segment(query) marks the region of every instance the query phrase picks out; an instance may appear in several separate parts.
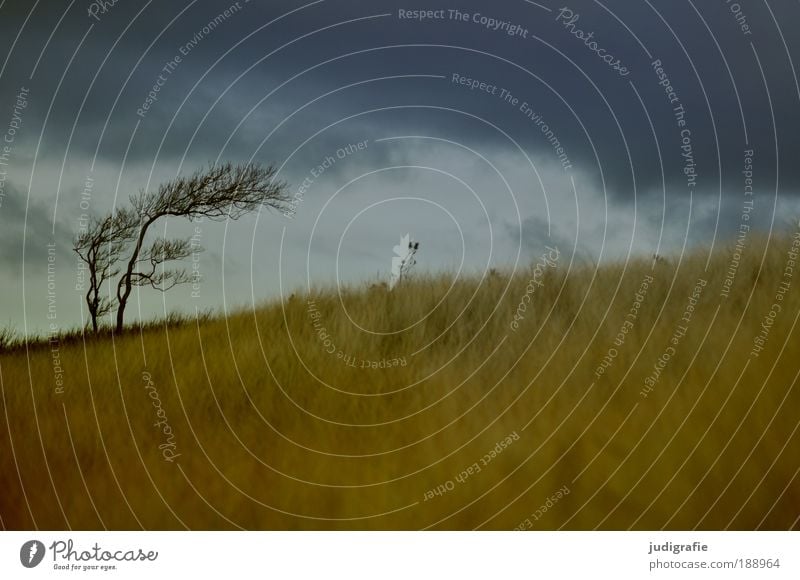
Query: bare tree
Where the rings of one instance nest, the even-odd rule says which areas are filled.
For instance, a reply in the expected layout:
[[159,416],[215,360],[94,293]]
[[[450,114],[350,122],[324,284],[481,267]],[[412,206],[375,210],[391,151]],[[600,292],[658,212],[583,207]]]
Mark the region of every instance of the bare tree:
[[138,220],[130,211],[122,210],[102,218],[91,218],[86,229],[77,236],[73,249],[87,266],[88,278],[88,288],[85,297],[94,332],[98,331],[98,319],[111,311],[115,303],[101,292],[104,283],[116,277],[121,272],[117,265],[123,253],[133,238]]
[[282,211],[291,205],[291,198],[286,192],[286,183],[274,179],[277,171],[274,167],[255,164],[238,165],[226,164],[212,165],[187,177],[179,177],[162,185],[154,192],[141,192],[131,198],[132,210],[137,217],[136,230],[132,238],[132,250],[117,285],[116,331],[122,331],[124,323],[124,312],[133,287],[147,285],[163,291],[191,280],[185,271],[158,269],[164,262],[186,258],[192,251],[190,240],[167,240],[159,238],[145,249],[145,241],[149,228],[162,217],[184,217],[190,219],[207,218],[213,220],[236,219],[263,206]]

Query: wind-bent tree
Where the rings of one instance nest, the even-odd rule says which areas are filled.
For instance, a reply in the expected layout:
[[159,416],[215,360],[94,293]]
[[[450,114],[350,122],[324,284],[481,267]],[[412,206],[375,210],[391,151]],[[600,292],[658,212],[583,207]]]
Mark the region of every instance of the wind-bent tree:
[[[165,263],[186,258],[199,249],[191,244],[191,238],[170,240],[159,237],[151,241],[147,240],[150,227],[161,218],[182,217],[191,220],[206,218],[211,220],[236,219],[263,206],[280,211],[292,206],[286,183],[274,179],[277,171],[274,167],[255,164],[236,165],[212,165],[187,177],[179,177],[160,186],[153,192],[142,192],[130,198],[131,208],[120,209],[101,219],[93,218],[84,232],[76,237],[74,249],[87,266],[89,281],[86,299],[94,332],[98,330],[98,319],[116,308],[116,331],[123,330],[125,309],[133,288],[147,286],[164,292],[179,284],[191,281],[191,276],[183,269],[166,269]],[[115,295],[102,294],[102,285],[118,277]]]
[[164,262],[185,258],[191,254],[191,240],[173,240],[157,239],[146,249],[145,240],[150,226],[163,217],[184,217],[190,220],[205,218],[212,220],[236,219],[263,206],[283,212],[291,203],[291,197],[286,193],[287,183],[274,180],[277,171],[274,167],[255,164],[238,165],[226,164],[212,165],[187,177],[180,177],[161,185],[155,192],[143,192],[131,197],[132,211],[138,218],[130,255],[117,285],[116,331],[122,331],[124,323],[124,312],[133,287],[147,285],[163,291],[190,280],[190,276],[183,270],[158,270]]
[[102,287],[104,283],[116,277],[121,271],[117,265],[123,253],[133,238],[138,221],[132,213],[124,209],[103,218],[91,218],[85,230],[77,236],[73,249],[87,266],[88,278],[88,288],[85,297],[94,332],[98,332],[98,319],[111,311],[114,304],[110,297],[102,295]]

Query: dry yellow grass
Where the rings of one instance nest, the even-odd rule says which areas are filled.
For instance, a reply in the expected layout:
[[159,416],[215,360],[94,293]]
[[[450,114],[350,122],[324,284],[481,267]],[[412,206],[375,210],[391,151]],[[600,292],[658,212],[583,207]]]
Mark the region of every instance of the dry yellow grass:
[[[49,346],[0,356],[3,413],[0,417],[0,515],[6,529],[139,529],[228,528],[289,529],[513,529],[797,528],[800,509],[800,457],[797,318],[800,313],[800,273],[791,282],[759,357],[750,356],[754,341],[776,297],[793,239],[782,237],[748,246],[727,299],[719,295],[732,252],[724,248],[710,258],[701,252],[652,264],[650,260],[568,270],[566,262],[546,271],[516,332],[509,327],[532,272],[510,277],[501,273],[454,283],[447,277],[417,277],[390,293],[382,286],[343,289],[323,290],[199,324],[59,346],[65,391],[57,393]],[[646,398],[641,393],[658,360],[667,350],[698,280],[708,280],[684,335]],[[354,368],[327,350],[318,332],[324,326],[337,349],[360,360],[400,360],[389,368]],[[622,344],[613,343],[647,275],[654,278]],[[617,349],[613,364],[598,378],[595,371],[612,346]],[[341,303],[356,323],[376,332],[408,331],[382,335],[360,332],[347,317]]]

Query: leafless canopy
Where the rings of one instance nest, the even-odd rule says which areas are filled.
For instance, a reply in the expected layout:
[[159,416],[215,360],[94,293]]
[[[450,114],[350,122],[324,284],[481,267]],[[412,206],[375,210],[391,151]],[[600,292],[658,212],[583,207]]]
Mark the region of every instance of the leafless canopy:
[[279,210],[288,208],[292,199],[285,194],[286,186],[284,182],[274,180],[276,169],[272,166],[264,166],[256,164],[234,165],[227,163],[219,165],[212,165],[187,177],[179,177],[170,182],[163,184],[154,192],[143,192],[130,198],[132,206],[143,221],[154,220],[164,216],[180,216],[189,218],[236,219],[263,206]]
[[86,228],[76,237],[74,250],[85,264],[88,275],[88,288],[85,296],[94,332],[98,330],[98,319],[112,310],[114,302],[102,293],[102,285],[120,274],[119,260],[133,238],[137,222],[130,212],[120,211],[102,218],[91,218]]
[[86,233],[77,236],[74,249],[87,265],[90,275],[90,287],[86,297],[95,330],[98,317],[111,311],[115,303],[99,294],[102,283],[118,277],[116,285],[116,330],[123,330],[125,306],[134,286],[145,286],[164,291],[192,279],[184,269],[165,269],[164,263],[186,258],[199,249],[188,239],[156,239],[145,245],[149,228],[163,217],[183,217],[192,220],[204,218],[212,220],[236,219],[263,206],[283,212],[291,206],[291,198],[287,195],[285,182],[275,180],[276,168],[254,164],[235,165],[227,163],[207,167],[189,176],[179,177],[161,185],[154,191],[143,191],[129,198],[132,206],[101,219],[93,219]]
[[188,282],[191,278],[185,270],[181,269],[166,270],[158,267],[165,262],[179,260],[189,257],[193,251],[200,251],[198,247],[192,248],[190,240],[183,239],[169,240],[158,238],[148,247],[143,249],[137,263],[139,267],[132,273],[131,283],[136,286],[149,286],[154,289],[164,292],[179,284]]

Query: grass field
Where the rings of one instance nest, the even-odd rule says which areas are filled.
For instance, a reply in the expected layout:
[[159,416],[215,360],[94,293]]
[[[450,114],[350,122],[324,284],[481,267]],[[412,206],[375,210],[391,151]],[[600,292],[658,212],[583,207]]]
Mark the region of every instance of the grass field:
[[732,277],[728,273],[734,248],[601,266],[571,265],[563,252],[557,263],[508,275],[495,271],[480,279],[417,276],[390,292],[383,285],[317,289],[309,296],[299,293],[250,311],[84,341],[79,337],[14,349],[0,356],[3,413],[0,417],[0,518],[6,529],[237,529],[687,529],[797,529],[800,512],[800,394],[797,382],[800,365],[800,270],[789,271],[800,235],[751,241]]

